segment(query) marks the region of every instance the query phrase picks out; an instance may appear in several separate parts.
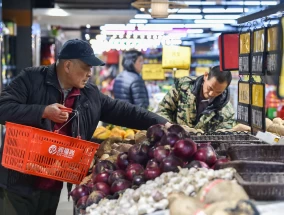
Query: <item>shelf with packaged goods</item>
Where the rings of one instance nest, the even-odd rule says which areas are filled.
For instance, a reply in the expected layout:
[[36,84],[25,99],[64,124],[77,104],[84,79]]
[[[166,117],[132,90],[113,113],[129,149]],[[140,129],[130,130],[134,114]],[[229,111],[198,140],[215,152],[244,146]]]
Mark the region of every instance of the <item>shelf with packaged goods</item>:
[[194,54],[190,57],[193,58],[208,59],[214,59],[219,60],[219,55],[215,54]]
[[202,67],[209,68],[215,66],[215,64],[211,64],[205,65],[200,64],[200,65],[193,64],[189,67],[194,68],[200,67],[204,68]]

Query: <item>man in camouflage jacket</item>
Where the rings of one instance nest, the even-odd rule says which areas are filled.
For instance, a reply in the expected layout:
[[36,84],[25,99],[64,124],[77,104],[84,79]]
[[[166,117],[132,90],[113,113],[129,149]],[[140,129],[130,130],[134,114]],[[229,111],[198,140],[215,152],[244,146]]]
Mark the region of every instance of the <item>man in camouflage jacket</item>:
[[166,95],[160,104],[158,114],[172,122],[177,124],[190,126],[188,127],[202,130],[205,132],[212,132],[221,129],[230,129],[235,126],[234,111],[232,104],[230,102],[230,92],[228,87],[230,84],[232,77],[229,71],[220,72],[219,65],[211,69],[209,73],[205,73],[205,75],[201,76],[194,80],[189,77],[184,77],[175,81],[175,85]]

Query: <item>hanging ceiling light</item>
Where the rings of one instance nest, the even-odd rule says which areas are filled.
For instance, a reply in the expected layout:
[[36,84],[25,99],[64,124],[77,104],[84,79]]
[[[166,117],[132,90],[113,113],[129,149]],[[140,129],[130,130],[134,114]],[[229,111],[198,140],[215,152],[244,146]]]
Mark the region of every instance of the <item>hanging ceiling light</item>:
[[168,0],[152,0],[151,3],[151,16],[154,18],[167,18],[168,16],[168,11],[169,7]]
[[151,17],[154,18],[167,18],[170,13],[169,14],[169,9],[175,9],[186,8],[188,7],[186,4],[182,3],[175,2],[167,0],[137,0],[131,4],[134,7],[141,11],[141,7],[145,9],[144,13],[149,13],[149,10],[147,9],[151,9]]

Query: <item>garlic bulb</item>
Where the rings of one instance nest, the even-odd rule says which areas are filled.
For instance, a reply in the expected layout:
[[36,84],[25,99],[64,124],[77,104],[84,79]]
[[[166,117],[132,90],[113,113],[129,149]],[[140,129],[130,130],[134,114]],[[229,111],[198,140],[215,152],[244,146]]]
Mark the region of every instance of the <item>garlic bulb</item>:
[[180,169],[179,173],[170,172],[164,173],[155,179],[148,181],[135,190],[131,189],[127,189],[117,200],[112,200],[104,199],[97,204],[94,204],[88,207],[86,211],[88,215],[99,215],[105,214],[110,215],[114,214],[118,215],[139,215],[151,213],[157,210],[163,210],[168,208],[169,204],[167,197],[171,192],[182,192],[189,196],[195,196],[200,189],[211,180],[219,179],[232,180],[234,177],[235,170],[231,168],[224,169],[215,171],[211,169],[200,168],[200,169],[193,168],[189,169]]

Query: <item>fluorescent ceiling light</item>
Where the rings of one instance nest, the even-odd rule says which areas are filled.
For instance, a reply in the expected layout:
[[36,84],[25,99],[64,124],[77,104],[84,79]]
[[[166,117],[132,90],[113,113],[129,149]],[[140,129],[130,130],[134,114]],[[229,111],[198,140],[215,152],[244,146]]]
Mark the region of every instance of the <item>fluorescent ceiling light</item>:
[[139,24],[144,24],[148,23],[148,20],[146,19],[130,19],[129,23],[136,24],[134,23]]
[[279,3],[276,1],[261,1],[261,5],[276,5]]
[[[222,5],[277,5],[278,3],[279,2],[275,0],[265,1],[247,1],[249,0],[241,1],[234,1],[236,0],[230,1],[224,1],[224,0],[217,4]],[[210,1],[183,1],[184,4],[189,5],[217,5],[216,1],[212,1],[214,0]]]
[[179,13],[201,13],[201,9],[195,8],[182,8],[184,9],[180,9],[176,12]]
[[184,24],[147,24],[139,26],[138,25],[138,29],[141,30],[154,30],[169,31],[173,30],[175,28],[184,28]]
[[151,15],[149,14],[136,14],[135,17],[137,19],[152,19]]
[[52,9],[47,9],[45,15],[52,16],[60,16],[64,17],[65,16],[69,16],[70,14],[64,10],[59,8],[50,8]]
[[237,19],[241,16],[239,15],[205,15],[204,18],[207,19]]
[[260,1],[250,1],[244,0],[246,1],[227,1],[227,2],[225,1],[221,2],[225,5],[260,5]]
[[108,30],[135,30],[136,25],[130,24],[126,25],[122,24],[107,24],[105,25],[100,27],[100,30],[104,31],[105,29],[105,31]]
[[[175,13],[179,11],[180,10],[176,8],[174,9],[168,9],[168,13]],[[147,11],[151,13],[152,11],[152,9],[147,9],[149,10]]]
[[186,31],[188,32],[186,33],[191,34],[201,34],[205,31],[202,29],[190,29]]
[[187,5],[216,5],[216,1],[212,2],[214,1],[201,1],[203,2],[199,1],[184,1],[183,3]]
[[211,23],[213,24],[218,23],[231,24],[235,24],[237,23],[236,20],[228,20],[230,19],[226,20],[209,20],[202,19],[200,20],[195,20],[194,22],[197,24],[203,23],[201,24],[207,23]]
[[196,40],[195,39],[195,43],[203,43],[211,41],[213,41],[217,40],[217,36],[211,36],[213,37],[208,37]]
[[126,33],[123,31],[114,31],[108,30],[104,30],[100,32],[102,33],[100,34],[105,35],[123,35]]
[[243,12],[243,8],[226,8],[228,9],[222,8],[204,8],[203,11],[205,13],[240,13],[247,12],[250,10],[247,8],[245,8]]
[[[185,28],[211,28],[213,27],[212,24],[208,23],[210,24],[185,24]],[[222,28],[226,26],[225,25],[220,23],[221,24],[215,24],[214,27]]]
[[201,15],[186,15],[176,14],[172,14],[168,16],[168,19],[201,19],[204,17]]
[[269,1],[232,1],[224,2],[225,5],[277,5],[278,3],[277,1],[273,0]]
[[192,34],[188,33],[187,38],[200,38],[209,37],[213,35],[210,33],[195,34]]

